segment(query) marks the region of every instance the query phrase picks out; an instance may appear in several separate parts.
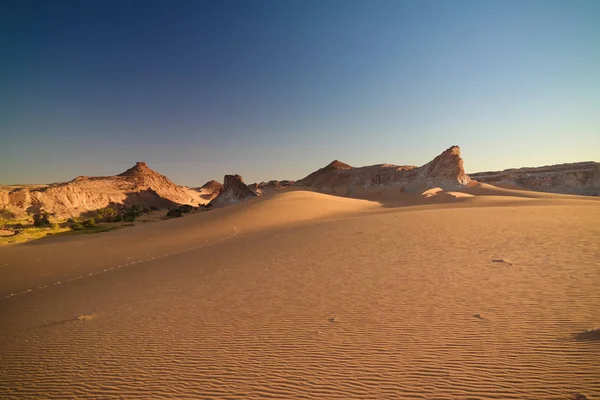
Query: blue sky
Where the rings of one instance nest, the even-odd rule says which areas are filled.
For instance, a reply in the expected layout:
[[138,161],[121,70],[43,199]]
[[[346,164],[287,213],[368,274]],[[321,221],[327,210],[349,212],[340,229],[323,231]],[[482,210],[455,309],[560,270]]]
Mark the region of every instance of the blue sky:
[[460,144],[467,172],[600,159],[600,1],[326,1],[132,1],[38,1],[16,0],[0,4],[0,184],[64,181],[79,175],[107,175],[119,173],[141,160],[178,183],[196,186],[229,173],[240,173],[247,182],[300,178],[336,158],[355,166],[382,163],[422,165],[453,144]]

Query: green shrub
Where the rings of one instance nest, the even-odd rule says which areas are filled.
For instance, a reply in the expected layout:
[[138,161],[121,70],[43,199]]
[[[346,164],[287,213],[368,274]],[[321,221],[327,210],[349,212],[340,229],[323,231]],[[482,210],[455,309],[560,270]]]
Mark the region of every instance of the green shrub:
[[16,215],[10,211],[5,208],[1,209],[0,210],[0,229],[3,229],[10,220],[16,217]]
[[181,217],[183,213],[180,208],[175,208],[177,209],[172,209],[167,212],[167,217],[172,218]]
[[117,215],[117,211],[113,208],[109,207],[106,207],[95,211],[97,221],[109,222],[113,221],[116,215]]
[[136,219],[138,215],[134,212],[130,210],[128,210],[124,212],[122,219],[125,222],[134,222]]
[[42,212],[33,215],[33,219],[34,221],[33,225],[36,227],[41,227],[50,225],[50,221],[49,220],[50,214],[42,211]]
[[70,229],[75,230],[81,230],[85,229],[84,225],[78,222],[76,222],[70,225]]
[[137,204],[133,205],[128,209],[133,212],[134,212],[139,216],[142,210],[142,206]]
[[123,221],[128,222],[133,222],[137,219],[136,218],[140,216],[142,210],[141,206],[137,205],[134,205],[124,211],[123,216]]
[[193,206],[189,205],[182,205],[178,207],[178,211],[179,210],[183,213],[187,213],[191,212],[194,208]]
[[83,222],[83,226],[86,228],[92,228],[96,226],[95,220],[93,219],[88,219]]
[[121,222],[123,219],[123,217],[119,214],[118,214],[114,217],[113,222]]

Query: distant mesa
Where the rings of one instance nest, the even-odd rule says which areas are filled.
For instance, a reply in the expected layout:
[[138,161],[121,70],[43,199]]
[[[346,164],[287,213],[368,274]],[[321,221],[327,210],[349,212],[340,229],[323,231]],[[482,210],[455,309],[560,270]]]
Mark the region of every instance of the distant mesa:
[[177,185],[141,161],[121,174],[110,176],[79,176],[70,181],[50,184],[0,186],[0,208],[5,208],[21,217],[40,210],[54,214],[60,218],[76,217],[84,213],[109,206],[124,207],[142,202],[145,206],[162,208],[180,204],[196,205],[209,203],[218,206],[241,202],[258,195],[272,194],[287,189],[310,190],[333,195],[357,198],[396,198],[399,192],[424,193],[425,197],[431,197],[442,191],[456,191],[469,186],[475,182],[490,183],[496,185],[506,184],[531,190],[558,193],[600,196],[600,163],[592,161],[530,168],[509,169],[501,171],[466,174],[459,146],[451,146],[431,161],[421,166],[382,164],[360,167],[354,167],[339,160],[335,160],[298,181],[274,180],[246,185],[240,175],[226,175],[223,184],[213,180],[196,189]]
[[528,168],[508,169],[502,171],[482,172],[474,173],[468,175],[473,179],[482,183],[515,185],[527,189],[531,190],[566,194],[587,195],[591,195],[596,196],[600,195],[600,163],[591,161],[585,162],[562,164],[548,166]]
[[241,202],[258,195],[248,188],[244,182],[242,176],[235,174],[237,175],[225,175],[224,179],[224,183],[217,196],[210,202],[213,206],[218,207]]
[[356,168],[337,160],[303,178],[295,183],[295,186],[305,187],[321,192],[349,196],[359,192],[377,190],[392,189],[409,192],[418,192],[437,187],[447,190],[456,190],[466,187],[470,181],[464,170],[459,146],[452,146],[428,163],[420,167],[412,166],[402,166],[383,164]]
[[199,193],[186,187],[177,185],[164,176],[149,168],[145,162],[138,162],[133,167],[118,175],[110,176],[80,176],[68,182],[56,183],[45,185],[31,185],[0,187],[0,207],[5,207],[21,217],[37,210],[43,210],[60,218],[77,217],[86,212],[100,209],[108,206],[115,207],[126,207],[136,204],[158,208],[166,208],[182,204],[196,205],[204,201]]

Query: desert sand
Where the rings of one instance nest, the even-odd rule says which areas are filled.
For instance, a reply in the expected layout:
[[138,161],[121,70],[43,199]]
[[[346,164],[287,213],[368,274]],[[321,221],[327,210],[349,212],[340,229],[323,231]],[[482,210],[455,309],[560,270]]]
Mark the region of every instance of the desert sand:
[[598,198],[542,193],[478,184],[458,191],[429,190],[425,193],[352,199],[301,190],[278,193],[188,217],[94,235],[54,238],[0,248],[0,399],[234,399],[241,398],[312,399],[574,399],[579,393],[590,399],[600,398],[600,334],[592,329],[600,326],[600,202]]

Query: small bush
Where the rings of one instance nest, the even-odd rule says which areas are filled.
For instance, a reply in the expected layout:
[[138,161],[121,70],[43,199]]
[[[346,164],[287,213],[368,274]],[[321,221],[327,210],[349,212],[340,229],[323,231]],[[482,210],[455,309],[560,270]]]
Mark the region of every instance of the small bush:
[[46,212],[41,212],[33,215],[34,223],[32,224],[36,227],[41,227],[50,225],[50,221],[49,220],[50,214]]
[[178,208],[174,209],[172,209],[167,212],[167,217],[171,218],[182,217],[183,212]]
[[138,205],[134,205],[127,209],[126,209],[123,215],[123,221],[128,222],[133,222],[135,221],[138,216],[139,218],[142,208]]
[[83,226],[86,228],[92,228],[96,226],[96,223],[94,219],[88,219],[83,222]]
[[84,225],[78,222],[76,222],[71,225],[70,224],[70,229],[78,231],[78,230],[82,230],[85,229]]
[[117,212],[114,208],[108,207],[106,207],[95,211],[95,217],[97,221],[110,222],[114,219],[117,214]]
[[135,212],[128,210],[123,214],[122,220],[125,222],[134,222],[136,219],[138,215]]
[[187,213],[191,212],[194,208],[193,206],[189,205],[182,205],[178,207],[178,211],[179,210],[183,213]]
[[50,226],[52,230],[58,230],[60,227],[58,223],[52,223]]
[[12,219],[16,217],[16,215],[5,208],[1,209],[0,210],[0,229],[5,227],[8,222]]
[[123,217],[119,214],[118,214],[114,217],[113,222],[121,222],[123,219]]
[[149,214],[151,210],[149,210],[151,209],[146,207],[142,209],[141,212],[141,213],[145,214]]

